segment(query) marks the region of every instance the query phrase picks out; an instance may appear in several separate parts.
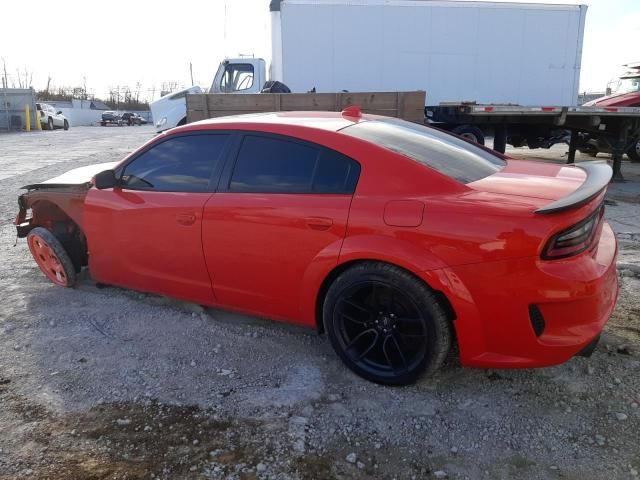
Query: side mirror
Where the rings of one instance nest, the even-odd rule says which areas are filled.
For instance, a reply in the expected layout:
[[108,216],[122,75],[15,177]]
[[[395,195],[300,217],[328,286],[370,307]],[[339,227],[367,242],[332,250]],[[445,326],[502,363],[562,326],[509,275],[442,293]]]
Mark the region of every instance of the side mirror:
[[104,189],[113,188],[118,184],[115,174],[114,170],[106,170],[95,175],[94,180],[94,184],[97,189]]
[[62,114],[62,111],[57,111],[56,115],[57,114],[59,115]]

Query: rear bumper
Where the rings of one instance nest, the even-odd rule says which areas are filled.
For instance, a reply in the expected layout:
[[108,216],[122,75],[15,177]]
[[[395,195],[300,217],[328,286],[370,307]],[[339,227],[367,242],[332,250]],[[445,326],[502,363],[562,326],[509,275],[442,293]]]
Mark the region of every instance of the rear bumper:
[[[611,228],[605,222],[598,245],[594,250],[563,260],[546,261],[533,257],[449,268],[445,272],[450,293],[448,297],[458,317],[454,323],[458,340],[462,365],[466,366],[523,368],[548,366],[564,362],[583,350],[599,335],[614,309],[618,293],[618,283],[616,269],[617,244]],[[536,333],[529,310],[534,304],[542,315],[544,327]]]

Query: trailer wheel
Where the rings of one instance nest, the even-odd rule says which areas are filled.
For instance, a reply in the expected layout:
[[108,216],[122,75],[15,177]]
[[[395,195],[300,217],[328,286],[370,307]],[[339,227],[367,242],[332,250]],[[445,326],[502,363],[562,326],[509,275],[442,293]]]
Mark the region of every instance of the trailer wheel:
[[479,128],[475,126],[469,125],[460,125],[451,130],[451,132],[460,136],[475,143],[483,145],[485,144],[485,139],[483,131]]
[[627,154],[631,162],[640,163],[640,140],[638,140],[627,152]]

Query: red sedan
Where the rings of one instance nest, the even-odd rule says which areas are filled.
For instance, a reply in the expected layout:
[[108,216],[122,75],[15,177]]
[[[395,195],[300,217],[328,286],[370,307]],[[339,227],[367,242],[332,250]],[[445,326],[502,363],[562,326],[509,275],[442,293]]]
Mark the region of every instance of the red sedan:
[[592,349],[615,305],[618,289],[615,265],[617,250],[614,234],[603,218],[603,200],[612,169],[605,163],[588,162],[572,166],[513,160],[436,129],[385,117],[362,115],[354,108],[342,113],[321,112],[258,114],[209,120],[180,127],[158,136],[118,163],[76,169],[48,182],[26,186],[16,221],[19,236],[25,237],[37,264],[49,279],[60,286],[73,286],[78,272],[87,265],[95,281],[305,325],[326,332],[335,350],[348,367],[365,378],[385,384],[405,384],[439,367],[455,343],[463,365],[482,367],[538,367],[556,364]]

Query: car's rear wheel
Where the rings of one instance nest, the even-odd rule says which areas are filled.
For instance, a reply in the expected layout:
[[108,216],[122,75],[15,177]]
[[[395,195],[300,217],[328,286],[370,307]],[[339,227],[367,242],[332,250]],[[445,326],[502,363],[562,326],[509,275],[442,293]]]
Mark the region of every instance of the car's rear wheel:
[[49,116],[47,126],[47,130],[54,130],[54,123],[52,118],[50,117]]
[[64,130],[68,130],[69,128],[69,124],[67,120],[65,118],[64,123],[64,127],[63,125]]
[[400,385],[412,383],[424,372],[432,372],[441,365],[451,347],[451,327],[441,306],[433,293],[422,281],[403,269],[385,263],[363,262],[343,272],[331,285],[326,295],[323,308],[324,325],[334,350],[351,370],[369,380],[386,385]]
[[68,254],[59,240],[49,231],[42,227],[35,227],[28,235],[27,240],[31,253],[42,272],[54,283],[60,286],[66,287],[70,287],[74,285],[76,280],[76,272],[72,261]]

